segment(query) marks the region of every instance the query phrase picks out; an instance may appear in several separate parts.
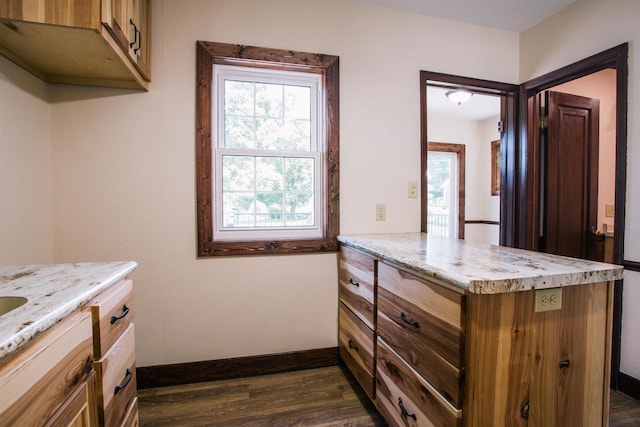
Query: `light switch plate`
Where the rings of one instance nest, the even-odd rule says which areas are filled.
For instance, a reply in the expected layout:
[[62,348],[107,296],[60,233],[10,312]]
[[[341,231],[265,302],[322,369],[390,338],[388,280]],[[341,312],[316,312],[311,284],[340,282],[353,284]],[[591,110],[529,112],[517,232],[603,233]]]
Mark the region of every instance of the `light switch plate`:
[[418,190],[418,186],[416,181],[409,181],[408,184],[408,197],[411,198],[417,198]]
[[613,204],[605,204],[605,217],[614,217],[615,213],[615,205]]

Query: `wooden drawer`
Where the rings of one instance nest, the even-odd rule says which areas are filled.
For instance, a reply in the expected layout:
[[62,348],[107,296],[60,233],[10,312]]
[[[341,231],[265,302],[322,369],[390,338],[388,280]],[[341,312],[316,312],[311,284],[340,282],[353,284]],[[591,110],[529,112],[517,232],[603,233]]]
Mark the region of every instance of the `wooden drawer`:
[[363,388],[372,400],[374,397],[374,349],[375,337],[374,332],[355,316],[344,304],[340,303],[339,312],[339,347],[340,355]]
[[138,406],[138,398],[134,397],[133,401],[130,405],[127,411],[124,422],[123,421],[122,427],[136,427],[139,425]]
[[376,261],[372,258],[365,255],[355,250],[342,246],[341,245],[339,259],[339,299],[357,315],[370,329],[374,329],[375,324],[374,321],[375,311],[374,306],[375,298],[374,283]]
[[134,325],[130,324],[127,329],[106,354],[103,358],[95,362],[95,367],[97,382],[98,420],[101,425],[110,426],[121,426],[128,415],[128,411],[136,395],[135,345],[134,332]]
[[[89,379],[92,372],[91,319],[87,313],[76,313],[70,315],[36,339],[10,359],[3,362],[0,372],[0,426],[37,426],[69,416],[64,410],[64,406],[73,400],[74,396],[81,392],[84,382]],[[86,395],[81,397],[86,405]]]
[[131,280],[123,280],[100,295],[91,303],[91,307],[93,326],[93,337],[94,357],[98,359],[103,357],[115,342],[128,327],[131,323],[133,319],[133,288]]
[[412,275],[380,262],[378,270],[378,334],[408,363],[450,402],[457,408],[461,408],[463,391],[464,371],[464,296],[443,287],[429,283]]
[[376,405],[390,426],[431,426],[445,427],[462,425],[462,411],[454,407],[441,396],[436,390],[405,362],[379,337],[377,347],[376,400]]

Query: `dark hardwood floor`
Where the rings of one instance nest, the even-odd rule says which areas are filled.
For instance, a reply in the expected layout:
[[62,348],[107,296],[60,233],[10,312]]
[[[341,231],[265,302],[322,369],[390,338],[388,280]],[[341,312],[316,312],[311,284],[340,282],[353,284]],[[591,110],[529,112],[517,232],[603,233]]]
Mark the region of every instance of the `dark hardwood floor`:
[[[260,426],[351,426],[355,427],[386,426],[384,421],[350,374],[337,365],[331,367],[246,378],[140,390],[139,395],[140,426],[241,426],[245,427]],[[640,427],[640,402],[621,393],[611,392],[610,427]]]

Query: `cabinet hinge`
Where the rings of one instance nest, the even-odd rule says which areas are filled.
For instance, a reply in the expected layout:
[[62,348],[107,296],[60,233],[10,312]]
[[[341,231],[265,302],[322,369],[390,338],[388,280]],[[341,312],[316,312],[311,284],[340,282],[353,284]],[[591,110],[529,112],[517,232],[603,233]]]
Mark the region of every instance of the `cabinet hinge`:
[[540,121],[540,129],[547,129],[549,125],[549,117],[547,116],[541,116]]

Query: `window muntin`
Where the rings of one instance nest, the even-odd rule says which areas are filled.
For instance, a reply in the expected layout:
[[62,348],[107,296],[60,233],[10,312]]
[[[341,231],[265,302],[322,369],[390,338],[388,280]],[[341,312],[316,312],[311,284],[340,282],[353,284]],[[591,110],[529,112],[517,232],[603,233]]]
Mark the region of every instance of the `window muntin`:
[[220,240],[303,238],[318,238],[323,236],[322,172],[323,168],[324,136],[322,132],[322,76],[316,73],[305,73],[219,65],[214,65],[213,97],[216,101],[212,120],[217,126],[214,148],[215,163],[214,226]]

